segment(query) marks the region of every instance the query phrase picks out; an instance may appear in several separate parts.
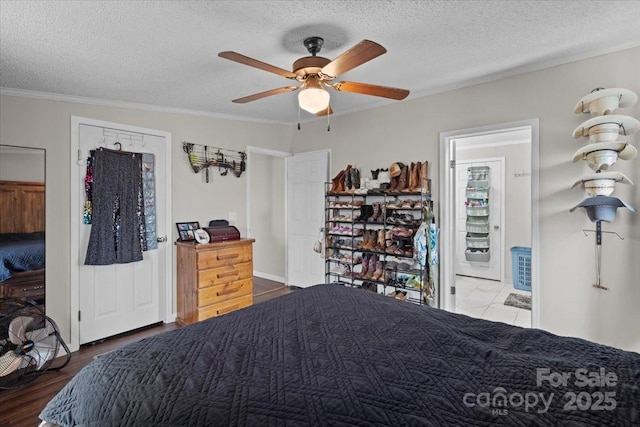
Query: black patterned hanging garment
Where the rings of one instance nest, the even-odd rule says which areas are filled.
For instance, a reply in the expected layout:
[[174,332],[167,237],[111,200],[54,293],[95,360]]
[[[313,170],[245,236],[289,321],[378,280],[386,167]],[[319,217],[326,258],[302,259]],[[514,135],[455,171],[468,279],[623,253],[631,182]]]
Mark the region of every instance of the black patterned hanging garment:
[[118,263],[128,263],[142,260],[143,237],[147,241],[140,229],[144,230],[144,210],[142,194],[142,178],[141,155],[136,153],[129,153],[103,149],[95,151],[95,156],[92,192],[92,227],[85,261],[85,265],[106,265]]

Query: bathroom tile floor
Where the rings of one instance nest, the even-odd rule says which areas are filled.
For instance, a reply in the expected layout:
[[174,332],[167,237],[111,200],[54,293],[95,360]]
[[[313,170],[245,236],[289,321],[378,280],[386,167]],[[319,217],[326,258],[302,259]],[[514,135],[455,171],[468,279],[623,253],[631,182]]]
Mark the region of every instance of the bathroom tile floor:
[[514,288],[512,284],[508,283],[463,276],[456,276],[456,312],[478,318],[494,321],[498,321],[509,324],[524,327],[531,327],[531,311],[529,310],[504,305],[504,302],[510,293],[526,295],[531,295],[531,292],[523,291]]

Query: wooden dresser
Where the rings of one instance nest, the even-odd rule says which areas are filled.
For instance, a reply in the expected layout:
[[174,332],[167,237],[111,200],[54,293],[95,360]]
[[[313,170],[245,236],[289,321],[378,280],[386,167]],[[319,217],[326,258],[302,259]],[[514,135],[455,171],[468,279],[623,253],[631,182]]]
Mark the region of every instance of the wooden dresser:
[[253,301],[253,278],[252,246],[255,239],[242,239],[237,240],[203,244],[199,244],[192,242],[176,242],[177,250],[177,315],[176,324],[185,325],[234,311],[252,305]]

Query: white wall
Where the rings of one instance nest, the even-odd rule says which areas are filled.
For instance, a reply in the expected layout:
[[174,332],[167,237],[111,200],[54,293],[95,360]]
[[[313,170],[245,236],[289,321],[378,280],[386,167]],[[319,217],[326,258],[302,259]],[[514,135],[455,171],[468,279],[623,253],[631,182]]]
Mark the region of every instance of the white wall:
[[[287,126],[236,121],[201,116],[167,113],[17,97],[2,95],[0,99],[0,144],[39,148],[46,148],[46,196],[47,210],[46,227],[47,233],[46,252],[47,262],[46,279],[47,289],[46,296],[47,312],[60,326],[64,339],[68,341],[70,334],[70,242],[69,238],[70,222],[70,167],[80,167],[71,162],[70,143],[70,117],[74,115],[171,132],[173,141],[172,154],[172,190],[173,222],[196,221],[206,225],[210,219],[227,218],[230,211],[237,211],[238,219],[235,223],[242,235],[246,236],[246,173],[239,178],[229,174],[223,178],[213,171],[210,184],[205,182],[203,173],[194,174],[182,149],[182,141],[238,150],[246,150],[247,145],[256,146],[258,140],[261,147],[278,151],[290,151],[291,128]],[[171,244],[178,233],[174,230],[167,244]]]
[[[251,153],[251,175],[250,190],[252,199],[251,204],[251,237],[256,239],[254,246],[254,271],[257,276],[284,282],[285,274],[285,207],[284,203],[285,193],[285,158],[257,153]],[[259,199],[253,199],[253,195],[262,195]]]
[[[300,132],[294,132],[292,148],[298,152],[327,148],[332,150],[332,177],[349,162],[368,170],[395,162],[428,159],[432,165],[430,174],[435,200],[438,200],[439,133],[443,132],[536,118],[540,119],[540,293],[541,327],[557,334],[575,336],[640,352],[640,222],[640,215],[620,210],[614,224],[604,224],[603,229],[620,233],[626,240],[618,240],[615,236],[605,235],[603,245],[603,283],[611,289],[603,291],[591,287],[595,280],[593,235],[585,236],[581,229],[595,229],[583,212],[568,213],[586,195],[570,186],[588,170],[586,164],[571,164],[572,154],[585,142],[572,139],[572,130],[589,117],[573,114],[573,108],[580,98],[597,87],[623,87],[640,94],[640,47],[474,86],[405,101],[378,109],[331,118],[331,131],[327,133],[325,120],[304,124]],[[618,186],[615,195],[640,208],[640,159],[617,162],[614,169],[622,172],[635,182],[635,186]],[[616,112],[640,118],[640,102],[634,106]],[[640,135],[636,134],[632,138],[637,148]]]
[[26,149],[18,147],[0,146],[0,180],[7,181],[40,182],[45,182],[45,151],[40,149]]

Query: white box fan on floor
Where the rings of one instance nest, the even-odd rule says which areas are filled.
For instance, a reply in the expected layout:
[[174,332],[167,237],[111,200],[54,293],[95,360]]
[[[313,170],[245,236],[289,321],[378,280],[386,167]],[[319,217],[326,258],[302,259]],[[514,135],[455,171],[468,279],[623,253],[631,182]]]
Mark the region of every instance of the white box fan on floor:
[[[0,389],[16,388],[28,383],[44,372],[58,370],[66,366],[71,357],[71,353],[61,337],[57,325],[52,319],[45,315],[44,311],[34,302],[26,299],[16,298],[0,298]],[[53,366],[54,359],[58,356],[61,346],[66,354],[59,354],[65,357],[57,366]]]

